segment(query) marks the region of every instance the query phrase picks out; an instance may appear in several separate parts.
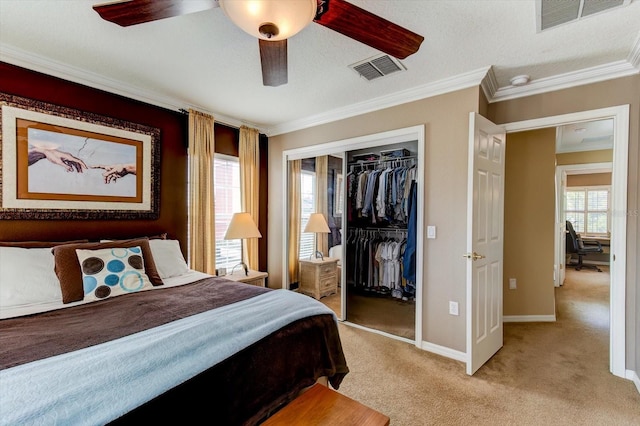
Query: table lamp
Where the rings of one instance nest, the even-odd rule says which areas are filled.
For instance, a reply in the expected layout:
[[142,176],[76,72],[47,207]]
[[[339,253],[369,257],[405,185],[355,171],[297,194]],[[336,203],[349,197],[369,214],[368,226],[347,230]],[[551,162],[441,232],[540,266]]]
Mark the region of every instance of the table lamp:
[[324,261],[323,255],[318,249],[318,233],[331,233],[330,229],[324,216],[322,213],[312,213],[310,216],[308,221],[303,232],[308,233],[315,233],[315,257],[318,258],[319,257]]
[[262,236],[257,227],[250,214],[245,212],[234,213],[234,214],[224,237],[225,240],[241,239],[241,254],[240,263],[234,266],[230,273],[233,274],[233,272],[237,266],[241,266],[244,270],[246,275],[248,276],[248,268],[244,260],[243,240],[249,238],[261,238]]

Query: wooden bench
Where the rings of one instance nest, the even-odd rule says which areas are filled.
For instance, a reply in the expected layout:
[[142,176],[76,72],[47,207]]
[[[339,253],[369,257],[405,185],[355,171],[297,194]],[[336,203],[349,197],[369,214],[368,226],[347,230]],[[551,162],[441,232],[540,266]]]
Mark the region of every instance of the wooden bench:
[[321,384],[315,384],[309,389],[264,422],[262,426],[288,426],[292,425],[301,426],[319,426],[323,425],[332,426],[388,426],[390,422],[389,417],[378,412]]

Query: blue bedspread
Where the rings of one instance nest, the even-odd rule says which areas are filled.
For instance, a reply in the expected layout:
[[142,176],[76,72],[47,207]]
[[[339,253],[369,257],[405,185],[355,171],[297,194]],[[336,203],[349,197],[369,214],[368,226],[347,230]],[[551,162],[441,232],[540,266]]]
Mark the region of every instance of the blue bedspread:
[[309,297],[285,290],[275,290],[233,304],[192,316],[115,340],[76,351],[36,361],[0,371],[0,425],[29,424],[104,424],[116,418],[189,379],[292,322],[314,315],[334,313],[321,303]]

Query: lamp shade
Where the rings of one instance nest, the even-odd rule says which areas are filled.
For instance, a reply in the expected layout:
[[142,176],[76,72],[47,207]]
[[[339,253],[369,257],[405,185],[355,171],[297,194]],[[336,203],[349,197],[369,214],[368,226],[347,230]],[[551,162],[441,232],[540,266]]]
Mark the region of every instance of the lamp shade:
[[327,222],[322,213],[312,213],[307,223],[303,232],[316,233],[331,233],[330,229],[328,226]]
[[317,9],[317,0],[220,0],[219,4],[229,19],[244,31],[257,38],[274,41],[286,39],[300,31],[314,19]]
[[245,212],[235,213],[234,214],[224,237],[225,240],[239,239],[254,238],[261,238],[262,236],[257,227],[250,214]]

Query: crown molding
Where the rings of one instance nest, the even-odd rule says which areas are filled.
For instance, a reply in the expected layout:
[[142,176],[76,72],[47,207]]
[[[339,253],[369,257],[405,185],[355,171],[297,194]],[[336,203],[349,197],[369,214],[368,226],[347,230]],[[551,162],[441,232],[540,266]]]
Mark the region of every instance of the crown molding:
[[273,136],[291,132],[328,123],[410,102],[480,85],[491,67],[486,67],[480,69],[410,89],[365,101],[304,118],[277,125],[266,129],[266,135]]
[[243,125],[253,127],[264,133],[259,127],[251,123],[211,111],[198,105],[194,105],[177,98],[166,97],[159,94],[144,90],[123,82],[105,77],[96,73],[53,60],[49,58],[37,55],[0,43],[0,61],[70,81],[90,87],[136,100],[159,107],[175,111],[193,109],[212,115],[216,122],[238,128]]
[[[496,91],[493,97],[488,99],[490,103],[519,98],[563,89],[583,85],[624,77],[640,73],[639,67],[626,60],[623,60],[576,71],[531,81],[530,83],[524,86],[508,86],[500,88]],[[636,52],[636,57],[639,56],[638,49],[634,49]]]
[[414,88],[405,90],[304,118],[267,127],[259,125],[212,111],[177,98],[163,96],[104,76],[0,43],[0,61],[112,93],[174,111],[193,109],[213,115],[216,122],[238,128],[243,125],[255,128],[261,133],[272,136],[304,129],[427,98],[480,85],[489,103],[493,103],[628,76],[640,73],[640,32],[629,54],[628,59],[545,78],[534,80],[525,86],[506,86],[499,89],[493,67],[489,66]]
[[631,50],[627,60],[633,66],[638,69],[640,69],[640,30]]

